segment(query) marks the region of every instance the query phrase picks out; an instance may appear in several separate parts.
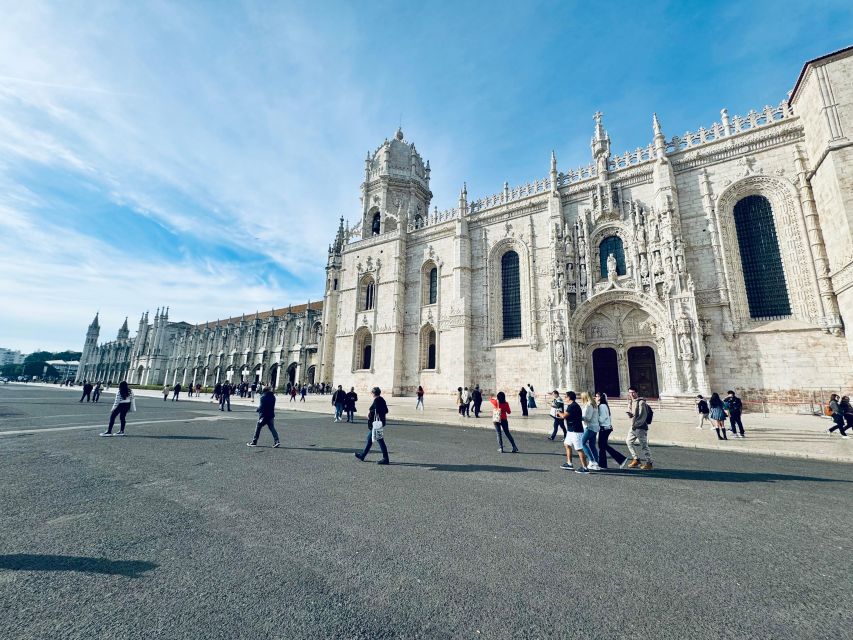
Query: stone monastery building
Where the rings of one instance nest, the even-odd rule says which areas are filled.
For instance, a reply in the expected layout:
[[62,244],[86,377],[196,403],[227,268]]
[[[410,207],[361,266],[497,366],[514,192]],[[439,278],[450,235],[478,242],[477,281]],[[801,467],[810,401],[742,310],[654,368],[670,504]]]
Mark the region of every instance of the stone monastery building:
[[562,172],[553,153],[546,178],[470,202],[464,184],[456,208],[431,212],[430,167],[400,130],[366,157],[359,219],[352,228],[342,222],[328,255],[326,288],[322,306],[203,325],[171,324],[160,315],[162,339],[144,348],[124,335],[111,346],[87,342],[79,377],[87,377],[87,355],[125,348],[130,382],[205,379],[256,373],[266,380],[321,381],[364,389],[376,385],[393,394],[413,394],[420,384],[429,393],[445,393],[463,384],[513,393],[528,382],[540,389],[600,390],[619,397],[633,384],[647,397],[676,397],[736,388],[744,395],[794,396],[816,388],[836,389],[853,387],[853,351],[844,327],[853,320],[853,47],[807,62],[786,101],[737,117],[723,109],[719,123],[669,138],[657,116],[651,117],[651,144],[615,155],[600,112],[595,114],[589,166]]

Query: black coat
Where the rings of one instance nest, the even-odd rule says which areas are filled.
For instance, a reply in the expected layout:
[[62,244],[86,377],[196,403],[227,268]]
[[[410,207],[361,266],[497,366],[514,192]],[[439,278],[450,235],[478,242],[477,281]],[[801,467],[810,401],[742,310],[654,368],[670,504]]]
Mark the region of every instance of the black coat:
[[368,413],[368,425],[370,426],[377,419],[381,421],[384,427],[386,423],[386,417],[388,413],[388,407],[383,397],[377,396],[370,407]]

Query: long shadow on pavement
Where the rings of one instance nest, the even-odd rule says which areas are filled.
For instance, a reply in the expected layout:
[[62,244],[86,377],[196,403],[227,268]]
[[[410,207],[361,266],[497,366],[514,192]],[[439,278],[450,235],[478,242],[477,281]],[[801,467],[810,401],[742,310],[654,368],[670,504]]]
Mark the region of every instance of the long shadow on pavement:
[[[546,472],[549,470],[520,467],[515,467],[485,464],[440,464],[428,463],[396,462],[392,459],[391,466],[398,466],[417,467],[435,471],[458,472],[466,473],[475,472],[509,473],[528,472]],[[352,455],[361,449],[354,447],[345,449],[341,448],[321,447],[285,447],[285,449],[319,452],[328,452],[348,454]]]
[[132,561],[112,560],[105,558],[99,558],[41,554],[12,554],[8,555],[0,555],[0,570],[25,571],[72,571],[113,575],[120,575],[131,578],[141,577],[144,572],[155,569],[158,565],[147,561]]
[[620,477],[657,478],[679,480],[694,480],[712,482],[732,482],[736,483],[755,482],[771,483],[785,481],[816,482],[851,483],[851,480],[844,480],[795,475],[759,472],[754,473],[725,471],[681,469],[669,469],[656,467],[653,471],[626,471],[610,470],[605,474],[609,477]]
[[127,438],[165,439],[168,440],[224,440],[227,438],[208,436],[198,436],[176,435],[131,435]]

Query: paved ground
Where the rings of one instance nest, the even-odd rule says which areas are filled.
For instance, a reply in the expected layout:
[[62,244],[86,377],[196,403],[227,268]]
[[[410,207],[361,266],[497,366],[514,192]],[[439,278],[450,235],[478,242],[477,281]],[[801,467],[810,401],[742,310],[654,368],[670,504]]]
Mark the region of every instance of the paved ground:
[[520,455],[498,455],[492,434],[484,430],[410,423],[389,425],[387,432],[393,463],[389,468],[356,461],[351,452],[362,443],[366,425],[332,424],[327,416],[282,411],[278,425],[286,447],[246,448],[254,417],[246,406],[224,415],[207,404],[140,398],[125,439],[96,437],[113,398],[109,394],[101,405],[82,405],[58,390],[12,385],[0,387],[0,615],[4,638],[380,638],[384,637],[585,638],[851,638],[853,490],[849,465],[667,447],[655,449],[658,469],[652,473],[617,471],[585,477],[558,469],[561,459],[556,446],[539,435],[519,433]]

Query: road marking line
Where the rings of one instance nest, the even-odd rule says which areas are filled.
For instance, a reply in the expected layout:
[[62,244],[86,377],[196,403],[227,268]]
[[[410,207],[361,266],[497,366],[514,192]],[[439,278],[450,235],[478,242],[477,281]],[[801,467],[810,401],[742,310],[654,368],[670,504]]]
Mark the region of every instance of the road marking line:
[[[107,427],[103,422],[98,424],[70,426],[66,427],[57,427],[38,429],[31,429],[8,431],[0,431],[0,436],[7,435],[17,435],[67,431],[100,428]],[[213,422],[221,420],[236,420],[241,418],[234,416],[212,416],[210,417],[204,417],[184,419],[155,420],[145,421],[128,421],[128,426],[133,426],[164,423],[193,422]]]

